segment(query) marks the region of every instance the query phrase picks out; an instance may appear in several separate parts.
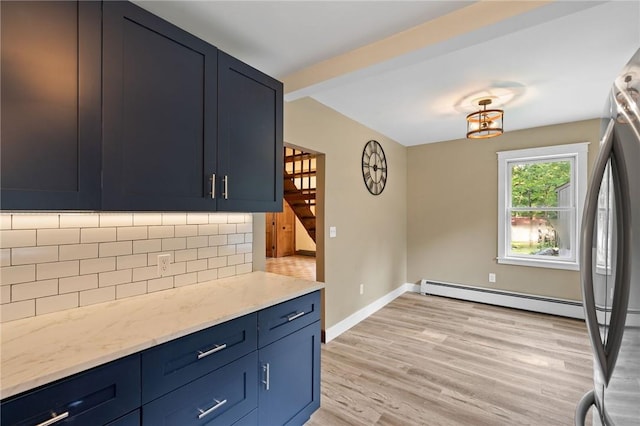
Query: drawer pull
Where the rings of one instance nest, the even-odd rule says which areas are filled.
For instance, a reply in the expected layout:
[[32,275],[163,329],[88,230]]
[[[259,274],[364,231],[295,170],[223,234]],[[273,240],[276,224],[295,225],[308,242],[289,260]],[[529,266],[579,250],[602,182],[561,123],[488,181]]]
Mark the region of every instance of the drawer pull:
[[263,363],[263,371],[265,375],[265,379],[261,381],[265,386],[265,390],[269,391],[270,387],[270,365],[269,363],[265,363],[264,365]]
[[215,405],[210,408],[206,410],[198,409],[199,412],[198,419],[201,419],[213,412],[222,406],[227,403],[227,399],[220,401],[216,399],[214,399]]
[[306,314],[305,313],[304,311],[302,312],[298,312],[300,313],[293,314],[287,317],[287,318],[289,322],[294,320]]
[[211,184],[211,189],[210,196],[211,194],[211,199],[215,199],[215,193],[216,179],[216,175],[214,174],[212,174],[210,178]]
[[197,357],[199,359],[201,359],[220,351],[226,348],[227,346],[226,344],[222,344],[220,345],[216,345],[211,349],[205,352],[199,351]]
[[37,426],[49,426],[54,424],[62,420],[67,418],[69,416],[69,412],[67,411],[63,413],[58,415],[55,415],[55,413],[52,413],[55,417],[52,418],[36,425]]

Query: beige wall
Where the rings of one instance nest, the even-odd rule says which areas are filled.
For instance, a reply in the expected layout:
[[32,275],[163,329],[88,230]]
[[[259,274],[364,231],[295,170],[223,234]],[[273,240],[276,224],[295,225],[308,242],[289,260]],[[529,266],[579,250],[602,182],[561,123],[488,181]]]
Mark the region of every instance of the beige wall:
[[[323,154],[325,163],[324,236],[325,251],[324,280],[326,284],[325,297],[326,308],[325,326],[330,327],[406,282],[406,148],[364,126],[309,98],[305,98],[285,104],[284,133],[286,142]],[[383,193],[378,196],[370,195],[364,184],[360,165],[363,146],[370,139],[378,139],[386,153],[389,169],[389,180]],[[337,238],[328,238],[329,226],[337,227]],[[365,284],[364,296],[359,294],[360,283]],[[254,259],[254,264],[259,264],[260,260]]]
[[[463,139],[408,148],[408,189],[407,220],[408,234],[407,277],[409,282],[417,282],[422,279],[494,288],[510,291],[576,300],[581,300],[579,272],[497,264],[497,151],[501,151],[589,141],[589,170],[597,155],[600,126],[598,119],[579,122],[508,132],[497,138],[486,140],[471,140]],[[489,272],[497,273],[497,283],[488,283]]]

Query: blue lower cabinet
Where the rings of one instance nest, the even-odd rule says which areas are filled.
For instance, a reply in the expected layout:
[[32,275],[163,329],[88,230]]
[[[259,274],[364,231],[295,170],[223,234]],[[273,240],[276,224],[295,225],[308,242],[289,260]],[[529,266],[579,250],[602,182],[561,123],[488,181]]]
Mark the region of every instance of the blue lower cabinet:
[[302,425],[308,420],[310,416],[320,405],[320,322],[315,322],[259,350],[259,371],[261,375],[258,399],[258,420],[260,425],[270,426],[285,425]]
[[61,425],[104,425],[140,407],[140,355],[135,354],[28,392],[2,401],[0,422],[3,426],[26,425],[37,425],[43,423]]
[[155,426],[230,425],[242,418],[257,407],[257,386],[258,376],[256,368],[257,362],[257,351],[243,357],[147,404],[142,407],[142,426]]
[[109,423],[104,426],[140,426],[140,408],[114,421]]
[[259,425],[258,418],[258,411],[259,410],[255,409],[253,411],[242,418],[233,424],[232,426],[257,426]]

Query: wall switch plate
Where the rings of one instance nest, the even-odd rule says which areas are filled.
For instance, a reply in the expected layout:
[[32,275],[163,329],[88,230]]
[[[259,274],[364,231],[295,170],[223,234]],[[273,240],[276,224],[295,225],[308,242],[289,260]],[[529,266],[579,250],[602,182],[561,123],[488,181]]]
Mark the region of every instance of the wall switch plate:
[[361,296],[362,295],[364,294],[364,284],[360,284],[359,291]]
[[335,238],[337,235],[337,230],[335,226],[331,226],[329,230],[329,237],[331,238]]
[[169,266],[171,262],[171,255],[169,254],[160,254],[162,255],[158,255],[157,270],[157,274],[159,277],[163,277],[169,274]]
[[496,281],[496,274],[494,273],[489,273],[489,275],[488,279],[490,283],[495,283]]

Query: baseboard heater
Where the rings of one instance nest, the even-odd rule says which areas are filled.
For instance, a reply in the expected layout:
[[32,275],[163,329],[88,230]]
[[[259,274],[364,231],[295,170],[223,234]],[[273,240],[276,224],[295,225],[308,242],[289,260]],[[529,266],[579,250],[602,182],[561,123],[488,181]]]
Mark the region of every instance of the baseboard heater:
[[435,295],[471,301],[488,304],[513,308],[574,318],[584,319],[584,313],[582,303],[578,301],[545,297],[478,287],[456,284],[439,282],[423,279],[420,283],[420,293],[424,295]]

